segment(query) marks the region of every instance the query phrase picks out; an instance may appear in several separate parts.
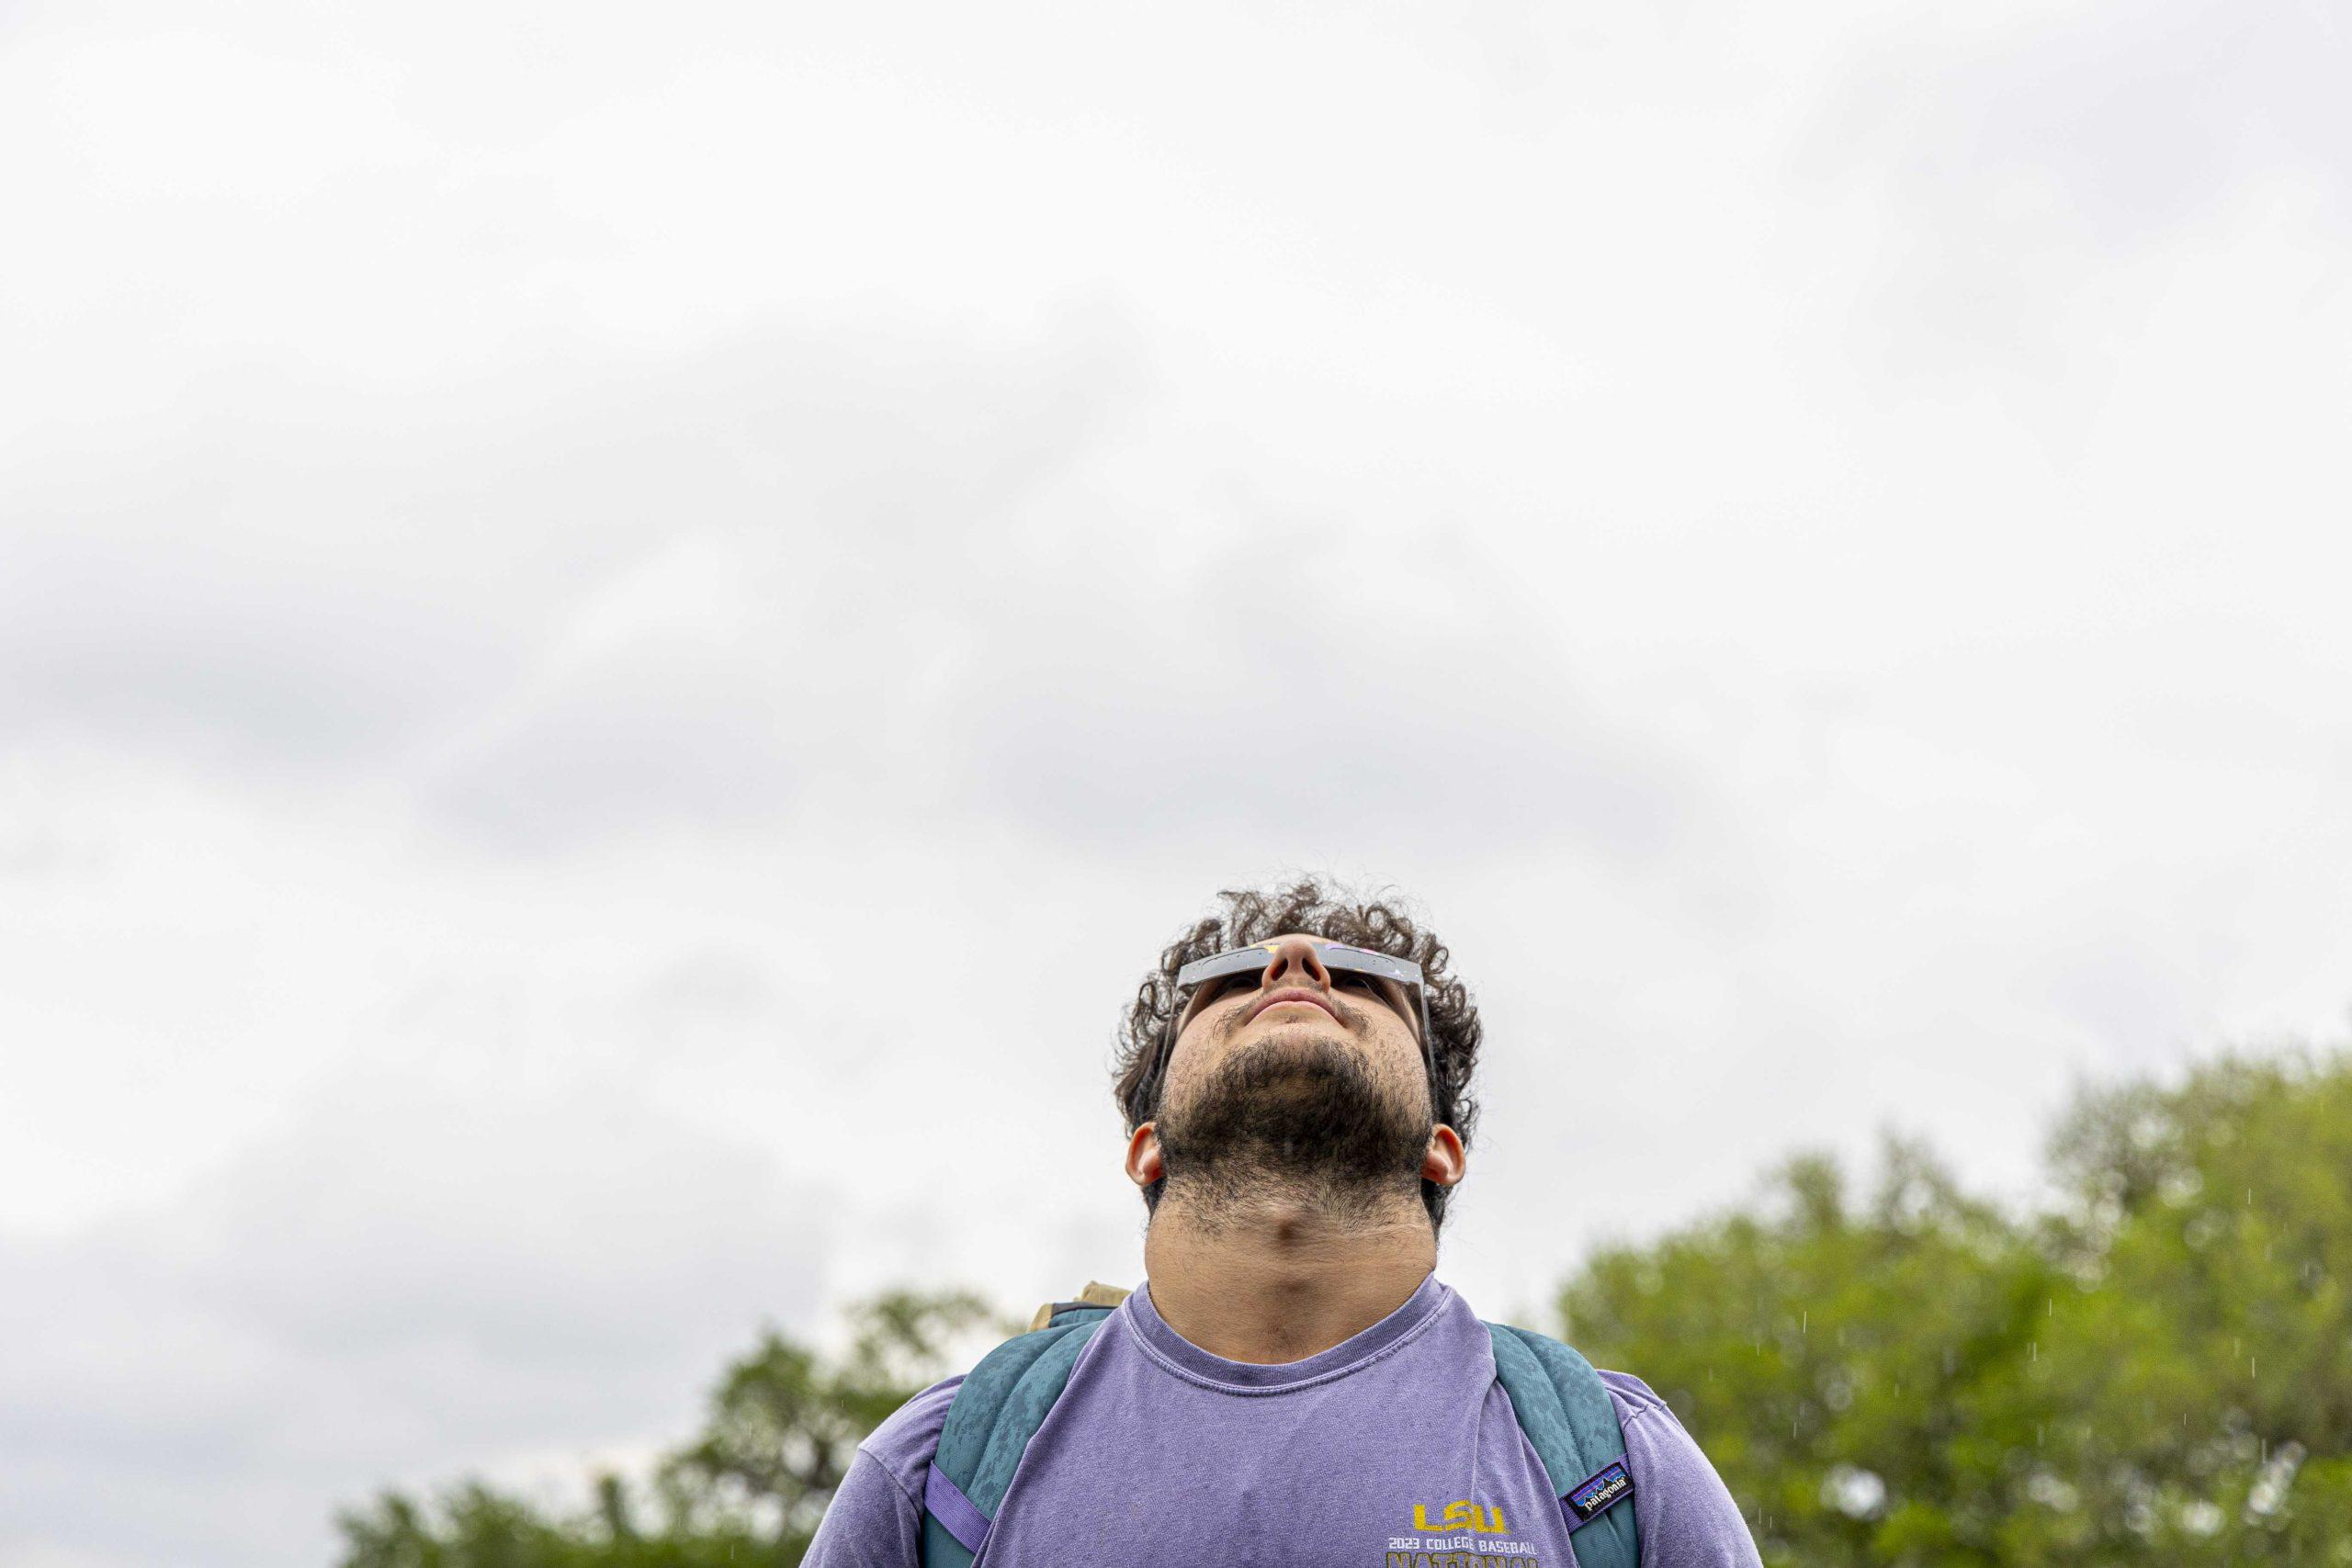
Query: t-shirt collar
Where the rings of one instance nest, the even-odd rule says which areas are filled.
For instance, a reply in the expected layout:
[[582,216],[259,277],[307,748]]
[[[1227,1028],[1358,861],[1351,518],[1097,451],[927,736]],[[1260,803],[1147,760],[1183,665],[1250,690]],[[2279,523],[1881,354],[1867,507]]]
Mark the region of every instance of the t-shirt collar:
[[1425,1325],[1453,1294],[1431,1271],[1403,1303],[1382,1319],[1343,1341],[1302,1360],[1267,1365],[1229,1360],[1209,1353],[1182,1337],[1159,1315],[1150,1299],[1148,1279],[1130,1293],[1121,1308],[1148,1354],[1185,1377],[1205,1383],[1257,1391],[1286,1388],[1335,1376],[1391,1352]]

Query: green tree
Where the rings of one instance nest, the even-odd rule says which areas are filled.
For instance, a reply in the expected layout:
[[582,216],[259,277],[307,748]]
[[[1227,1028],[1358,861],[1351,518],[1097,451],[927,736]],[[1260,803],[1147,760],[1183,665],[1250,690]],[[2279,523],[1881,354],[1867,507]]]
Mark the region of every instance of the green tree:
[[1802,1156],[1773,1173],[1760,1201],[1651,1243],[1597,1253],[1560,1293],[1565,1335],[1598,1362],[1642,1372],[1691,1427],[1744,1506],[1769,1564],[2352,1563],[2352,1058],[2294,1056],[2211,1063],[2172,1089],[2144,1083],[2079,1093],[2050,1143],[2052,1199],[2043,1212],[2013,1218],[1964,1196],[1924,1147],[1889,1139],[1874,1192],[1858,1204],[1833,1159]]
[[2083,1097],[2051,1144],[2061,1202],[2041,1222],[2038,1243],[2073,1281],[2050,1306],[2050,1337],[2034,1380],[2064,1415],[2049,1461],[2080,1495],[2082,1562],[2161,1559],[2180,1565],[2269,1561],[2352,1562],[2352,1061],[2298,1053],[2256,1058],[2230,1056],[2195,1072],[2177,1089],[2138,1083]]
[[608,1472],[595,1477],[590,1502],[573,1512],[552,1512],[473,1480],[458,1483],[428,1506],[395,1491],[336,1518],[344,1541],[341,1568],[786,1568],[799,1562],[859,1441],[896,1408],[946,1372],[945,1351],[956,1335],[984,1325],[1011,1334],[1020,1325],[994,1320],[980,1299],[969,1292],[916,1293],[899,1291],[853,1309],[854,1336],[848,1353],[834,1364],[771,1329],[718,1380],[702,1434],[662,1461],[641,1483]]

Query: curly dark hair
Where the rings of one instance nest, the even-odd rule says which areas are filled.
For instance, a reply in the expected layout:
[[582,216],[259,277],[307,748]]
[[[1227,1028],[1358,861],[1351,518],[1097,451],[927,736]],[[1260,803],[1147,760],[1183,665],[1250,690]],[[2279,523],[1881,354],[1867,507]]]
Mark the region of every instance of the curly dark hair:
[[[1479,1110],[1469,1091],[1483,1030],[1467,986],[1446,972],[1450,951],[1387,902],[1351,902],[1306,875],[1287,887],[1271,890],[1221,889],[1226,913],[1204,917],[1161,953],[1158,970],[1146,976],[1119,1032],[1113,1066],[1114,1090],[1129,1134],[1158,1115],[1164,1076],[1152,1073],[1174,1007],[1177,974],[1193,960],[1295,931],[1417,963],[1423,972],[1436,1080],[1435,1121],[1453,1127],[1467,1148]],[[1441,1228],[1450,1190],[1423,1179],[1419,1184],[1433,1232]],[[1143,1189],[1148,1210],[1155,1213],[1165,1179]]]

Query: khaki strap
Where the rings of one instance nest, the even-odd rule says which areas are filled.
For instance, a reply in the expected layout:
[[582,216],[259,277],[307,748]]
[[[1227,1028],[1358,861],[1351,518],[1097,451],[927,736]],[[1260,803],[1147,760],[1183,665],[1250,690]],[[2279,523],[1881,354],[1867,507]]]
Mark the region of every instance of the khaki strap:
[[1049,1326],[1054,1311],[1058,1307],[1073,1305],[1109,1307],[1115,1308],[1131,1293],[1129,1290],[1090,1280],[1073,1301],[1051,1302],[1042,1304],[1031,1320],[1029,1329],[1034,1331]]

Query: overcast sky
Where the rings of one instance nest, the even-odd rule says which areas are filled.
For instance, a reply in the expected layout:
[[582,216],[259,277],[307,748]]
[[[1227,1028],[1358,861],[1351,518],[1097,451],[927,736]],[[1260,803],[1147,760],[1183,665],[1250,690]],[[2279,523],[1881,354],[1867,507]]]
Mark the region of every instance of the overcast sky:
[[1451,945],[1487,1024],[1486,1115],[1440,1268],[1485,1315],[1531,1317],[1594,1241],[1652,1235],[1738,1200],[1793,1148],[1869,1158],[1883,1127],[1927,1136],[1978,1190],[2025,1199],[2047,1122],[2076,1082],[2174,1071],[2232,1043],[2341,1038],[2352,993],[2352,26],[2326,3],[1670,6],[638,6],[257,2],[0,7],[0,1561],[9,1568],[324,1568],[334,1506],[479,1472],[537,1486],[687,1436],[717,1368],[768,1321],[816,1336],[842,1303],[890,1282],[974,1283],[1010,1307],[1141,1274],[1141,1222],[1104,1074],[1115,1024],[1154,955],[1228,887],[1306,870],[1405,896]]

